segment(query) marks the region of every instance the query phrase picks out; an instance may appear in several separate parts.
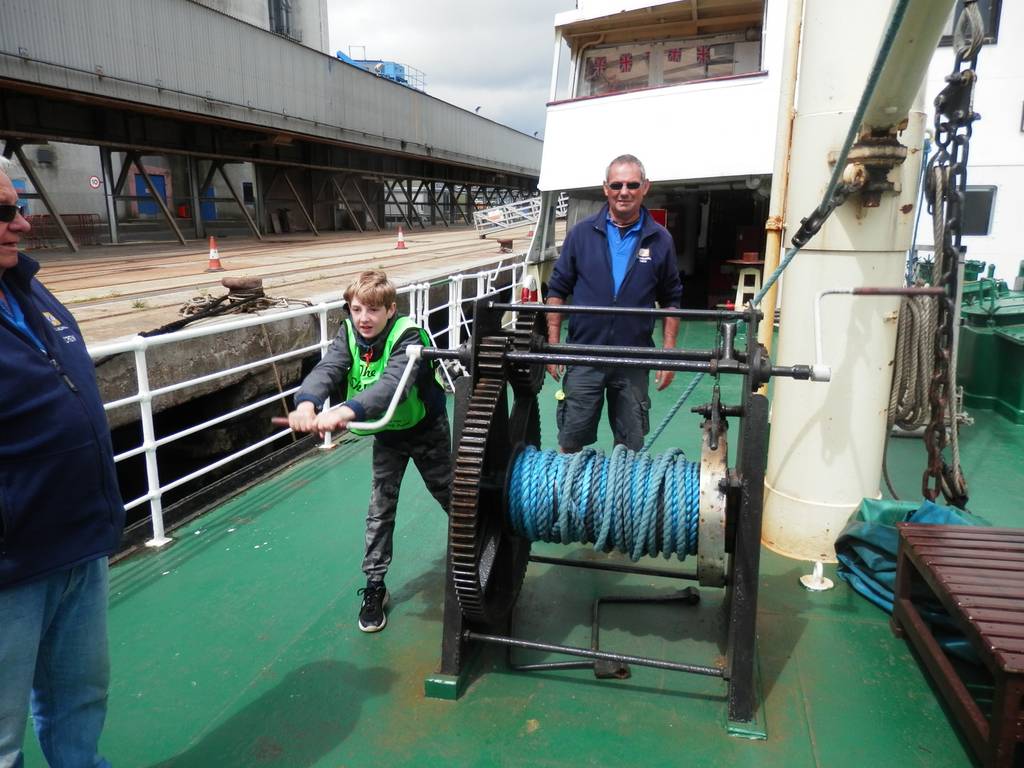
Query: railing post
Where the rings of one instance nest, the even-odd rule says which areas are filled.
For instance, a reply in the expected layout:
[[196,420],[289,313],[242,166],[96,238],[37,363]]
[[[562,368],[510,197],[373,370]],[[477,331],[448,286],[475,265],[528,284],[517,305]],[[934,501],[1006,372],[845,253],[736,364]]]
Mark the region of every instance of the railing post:
[[448,348],[454,350],[458,348],[461,340],[461,322],[460,317],[462,297],[462,281],[463,277],[460,273],[451,276],[449,284],[448,313]]
[[[326,355],[328,341],[327,308],[322,303],[318,313],[320,337],[320,350],[322,360]],[[332,440],[332,433],[325,433],[320,450],[326,451],[334,449],[334,444]],[[327,410],[331,405],[329,396],[325,401],[322,410],[322,412]]]
[[140,419],[142,424],[147,483],[153,533],[153,537],[145,542],[148,547],[161,547],[172,540],[165,533],[162,509],[162,500],[156,451],[151,392],[148,376],[146,349],[142,346],[136,349],[134,353],[138,391],[140,398]]
[[430,314],[430,283],[421,283],[420,288],[421,294],[420,298],[421,318],[420,326],[429,332]]

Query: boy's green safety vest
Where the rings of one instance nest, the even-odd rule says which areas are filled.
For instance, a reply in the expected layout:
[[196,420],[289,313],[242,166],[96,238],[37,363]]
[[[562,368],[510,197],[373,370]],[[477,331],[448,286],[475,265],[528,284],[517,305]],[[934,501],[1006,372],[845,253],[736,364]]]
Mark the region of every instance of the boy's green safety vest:
[[[368,362],[360,357],[355,340],[356,332],[351,320],[345,319],[349,350],[352,360],[347,381],[349,398],[367,389],[377,382],[387,365],[394,345],[403,334],[411,328],[416,328],[419,332],[421,343],[426,347],[431,345],[428,334],[407,316],[401,316],[396,319],[386,340],[381,357],[376,361]],[[419,423],[426,414],[426,408],[418,393],[418,387],[414,384],[405,399],[399,403],[390,422],[378,430],[350,429],[353,434],[366,435],[387,431],[407,429]]]

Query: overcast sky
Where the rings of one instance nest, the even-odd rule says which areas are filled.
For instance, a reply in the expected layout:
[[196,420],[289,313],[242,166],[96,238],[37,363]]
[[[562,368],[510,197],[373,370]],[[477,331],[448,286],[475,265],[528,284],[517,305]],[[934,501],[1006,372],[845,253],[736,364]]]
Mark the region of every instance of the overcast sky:
[[546,100],[549,92],[554,40],[553,18],[557,12],[576,8],[575,0],[477,0],[328,0],[330,48],[360,59],[365,45],[365,58],[394,61],[414,67],[425,73],[427,93],[471,111],[480,106],[479,114],[531,135],[543,136]]

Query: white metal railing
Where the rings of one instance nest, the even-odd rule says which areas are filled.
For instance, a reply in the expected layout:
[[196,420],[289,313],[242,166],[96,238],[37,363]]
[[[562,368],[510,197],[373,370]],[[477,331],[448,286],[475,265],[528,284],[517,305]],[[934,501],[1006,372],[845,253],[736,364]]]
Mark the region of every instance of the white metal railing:
[[[93,346],[88,349],[93,360],[123,353],[133,354],[137,386],[136,394],[104,403],[106,411],[138,405],[143,440],[139,445],[115,455],[115,463],[144,454],[147,484],[147,493],[124,503],[127,511],[148,502],[153,536],[146,545],[159,547],[168,542],[163,519],[163,498],[166,493],[290,435],[290,430],[283,429],[180,477],[169,480],[162,478],[156,451],[161,447],[293,395],[299,386],[291,387],[259,400],[219,414],[199,423],[157,438],[153,404],[155,398],[314,353],[325,355],[334,335],[328,332],[328,314],[344,307],[343,299],[311,306],[209,323],[162,335],[149,337],[138,336]],[[150,352],[196,339],[220,336],[237,331],[301,317],[317,317],[319,341],[297,349],[261,358],[213,372],[152,388],[150,384]],[[456,349],[471,332],[472,318],[467,312],[467,306],[477,299],[493,296],[511,285],[514,301],[518,301],[527,268],[522,258],[499,263],[494,269],[464,274],[456,274],[439,281],[408,284],[398,288],[398,294],[408,296],[410,318],[427,331],[433,345],[446,334],[448,349]],[[440,369],[448,387],[452,389],[458,366],[442,365]],[[443,303],[431,304],[431,289],[446,284],[448,293]],[[438,331],[431,330],[431,321],[438,315],[445,318],[445,325]],[[324,446],[332,445],[332,435],[324,437]]]
[[[487,209],[474,212],[474,222],[477,232],[482,236],[492,232],[538,223],[540,213],[541,196],[535,197]],[[568,196],[564,192],[559,195],[556,205],[556,218],[564,218],[567,213]]]

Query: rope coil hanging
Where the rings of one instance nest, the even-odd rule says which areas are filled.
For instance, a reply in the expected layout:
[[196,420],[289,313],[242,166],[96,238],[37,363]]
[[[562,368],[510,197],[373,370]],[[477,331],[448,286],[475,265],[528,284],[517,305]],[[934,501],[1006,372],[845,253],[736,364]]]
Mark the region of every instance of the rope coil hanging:
[[636,561],[642,557],[662,555],[668,560],[674,553],[680,560],[697,553],[698,538],[700,465],[687,460],[681,450],[674,449],[655,457],[618,445],[609,457],[590,448],[571,455],[542,450],[529,445],[516,457],[510,479],[508,515],[510,525],[517,534],[532,541],[593,544],[601,552],[620,551]]

